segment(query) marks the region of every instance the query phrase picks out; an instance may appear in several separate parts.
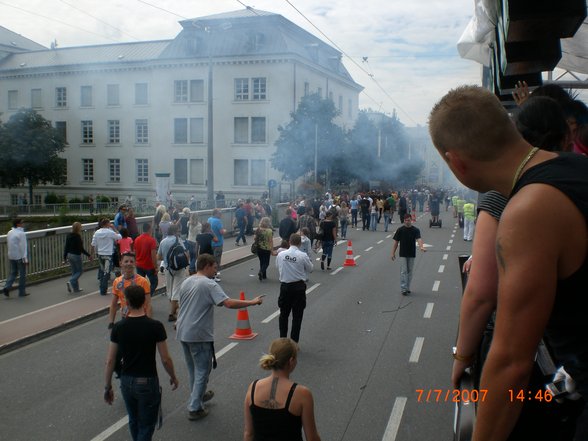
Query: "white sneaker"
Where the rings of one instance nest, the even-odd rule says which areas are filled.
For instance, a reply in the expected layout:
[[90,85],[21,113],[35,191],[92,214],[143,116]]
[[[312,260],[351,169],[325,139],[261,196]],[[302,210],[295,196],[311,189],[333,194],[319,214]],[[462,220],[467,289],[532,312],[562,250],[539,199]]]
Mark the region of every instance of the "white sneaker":
[[221,279],[217,276],[215,276],[214,281],[217,282],[221,282]]

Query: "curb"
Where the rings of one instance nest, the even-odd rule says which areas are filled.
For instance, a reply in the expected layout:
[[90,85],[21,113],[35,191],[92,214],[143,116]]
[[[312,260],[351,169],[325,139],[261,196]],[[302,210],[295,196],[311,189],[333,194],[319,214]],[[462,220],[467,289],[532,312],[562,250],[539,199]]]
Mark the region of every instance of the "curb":
[[[74,318],[54,327],[23,337],[0,346],[0,356],[33,343],[39,341],[57,334],[94,319],[108,314],[109,307],[104,307],[90,313]],[[253,254],[251,254],[244,257],[238,258],[224,265],[223,268],[227,268],[245,262],[257,256]],[[154,296],[165,295],[165,287],[161,287],[156,289]]]

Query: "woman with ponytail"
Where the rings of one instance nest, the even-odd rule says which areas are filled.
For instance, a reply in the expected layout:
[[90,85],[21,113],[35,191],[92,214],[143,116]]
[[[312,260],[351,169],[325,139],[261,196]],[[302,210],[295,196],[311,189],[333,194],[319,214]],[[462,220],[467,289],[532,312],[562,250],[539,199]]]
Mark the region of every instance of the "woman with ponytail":
[[321,441],[315,423],[313,397],[309,389],[290,380],[290,373],[296,368],[298,347],[294,341],[288,338],[280,338],[273,341],[270,346],[269,352],[260,358],[260,368],[270,371],[269,376],[260,380],[256,380],[249,386],[244,403],[244,441],[302,441],[302,429],[307,441]]

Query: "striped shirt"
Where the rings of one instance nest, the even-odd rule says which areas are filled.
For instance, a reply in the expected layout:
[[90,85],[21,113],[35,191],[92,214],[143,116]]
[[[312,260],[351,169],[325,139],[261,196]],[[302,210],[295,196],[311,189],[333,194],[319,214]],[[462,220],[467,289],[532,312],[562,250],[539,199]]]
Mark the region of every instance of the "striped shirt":
[[507,203],[508,199],[501,194],[495,191],[490,191],[484,194],[480,194],[478,208],[478,213],[481,211],[485,211],[498,221],[500,220],[501,215],[504,210]]

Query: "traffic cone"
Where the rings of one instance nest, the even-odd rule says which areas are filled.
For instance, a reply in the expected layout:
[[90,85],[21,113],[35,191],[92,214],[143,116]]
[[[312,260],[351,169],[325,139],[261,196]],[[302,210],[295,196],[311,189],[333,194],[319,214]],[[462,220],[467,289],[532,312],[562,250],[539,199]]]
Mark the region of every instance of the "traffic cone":
[[346,255],[346,259],[343,266],[345,267],[356,266],[356,264],[355,260],[353,256],[352,245],[352,241],[348,240]]
[[[229,338],[239,340],[249,340],[255,338],[258,334],[252,332],[249,320],[248,312],[247,308],[242,308],[237,311],[237,325],[235,331]],[[240,300],[245,300],[245,296],[244,292],[240,292]]]

